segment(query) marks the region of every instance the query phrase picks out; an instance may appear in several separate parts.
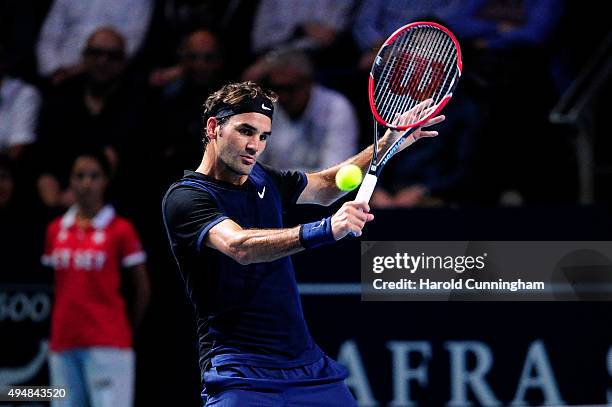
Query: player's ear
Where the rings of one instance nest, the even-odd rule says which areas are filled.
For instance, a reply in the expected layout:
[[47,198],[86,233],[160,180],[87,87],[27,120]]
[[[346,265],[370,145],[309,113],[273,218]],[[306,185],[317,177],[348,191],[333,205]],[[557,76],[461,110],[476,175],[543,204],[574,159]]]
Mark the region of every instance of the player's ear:
[[209,139],[210,140],[216,139],[217,137],[217,130],[219,127],[219,123],[216,117],[210,117],[207,119],[206,128],[206,132]]

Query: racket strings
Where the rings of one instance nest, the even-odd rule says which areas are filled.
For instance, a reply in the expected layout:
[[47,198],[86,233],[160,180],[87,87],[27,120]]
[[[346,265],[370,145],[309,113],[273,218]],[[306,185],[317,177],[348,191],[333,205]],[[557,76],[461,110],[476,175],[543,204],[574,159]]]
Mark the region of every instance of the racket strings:
[[[456,70],[456,56],[454,44],[450,44],[446,41],[446,37],[443,38],[439,40],[439,44],[438,48],[439,54],[443,57],[439,60],[444,61],[439,65],[437,65],[436,73],[440,79],[443,76],[445,76],[441,86],[433,90],[433,96],[434,100],[441,100],[443,96],[447,94],[449,90],[452,90],[452,87],[448,80],[450,74]],[[436,95],[436,90],[438,91]]]
[[410,77],[418,67],[416,59],[408,60],[407,61],[406,54],[402,51],[407,48],[408,44],[417,42],[420,38],[419,32],[411,32],[410,35],[407,35],[395,44],[391,52],[391,56],[395,56],[395,58],[392,62],[388,77],[388,87],[391,88],[392,92],[386,92],[385,101],[383,104],[383,110],[392,110],[393,112],[397,112],[397,104],[401,102],[401,99],[393,97],[397,94],[402,94],[402,80],[402,73],[407,73]]
[[439,88],[438,95],[434,94],[435,98],[443,99],[443,97],[452,92],[457,79],[460,73],[457,67],[457,58],[454,46],[447,48],[446,52],[447,54],[444,60],[444,64],[448,67],[444,80],[443,85]]
[[[445,89],[445,81],[443,80],[444,72],[449,72],[448,59],[447,57],[453,53],[453,48],[446,47],[447,55],[443,54],[445,43],[435,36],[429,40],[436,46],[423,50],[425,55],[420,55],[416,54],[415,60],[417,60],[418,68],[413,71],[411,79],[416,77],[416,80],[409,80],[407,89],[405,93],[412,98],[409,99],[405,98],[402,100],[403,104],[399,105],[400,110],[403,111],[410,109],[427,99],[433,98],[434,104],[438,104],[441,100],[441,93],[435,91]],[[433,54],[444,55],[440,57]],[[441,33],[437,33],[439,38]]]
[[[373,71],[373,76],[375,80],[374,103],[379,114],[387,123],[392,123],[398,116],[415,108],[425,100],[432,99],[430,106],[435,108],[447,95],[451,93],[459,73],[457,66],[457,54],[454,42],[446,33],[432,26],[418,26],[402,33],[390,44],[383,48],[377,57]],[[433,108],[421,108],[409,119],[413,123],[420,121],[434,110]]]
[[399,72],[405,69],[402,65],[404,65],[407,58],[411,59],[409,62],[414,68],[406,71],[401,80],[405,81],[408,78],[412,78],[416,69],[420,75],[416,77],[422,80],[413,80],[409,83],[410,87],[403,93],[408,93],[414,91],[424,83],[428,84],[428,87],[436,83],[431,83],[432,73],[444,71],[445,67],[439,62],[447,56],[443,54],[444,40],[445,38],[442,32],[433,29],[421,30],[421,36],[415,41],[409,42],[412,46],[404,44],[404,51],[399,64]]
[[[422,101],[429,98],[431,91],[429,88],[433,86],[434,82],[427,79],[432,76],[429,74],[433,69],[433,62],[427,62],[432,60],[432,53],[439,43],[432,36],[432,30],[424,31],[416,44],[434,44],[434,47],[415,47],[416,49],[411,50],[406,54],[414,61],[410,70],[405,70],[400,61],[399,65],[400,71],[404,69],[404,75],[399,76],[400,82],[400,92],[396,92],[414,96],[410,99],[404,98],[398,98],[396,103],[392,107],[397,113],[410,110],[416,106],[415,101]],[[427,84],[425,89],[419,89],[422,83]],[[407,79],[408,77],[408,83],[401,83]],[[412,80],[412,78],[420,78],[416,80]],[[405,59],[406,53],[403,57]]]
[[[415,60],[408,60],[401,50],[407,49],[407,44],[417,40],[416,36],[419,35],[413,29],[405,33],[393,43],[392,47],[388,49],[384,59],[385,61],[386,75],[383,74],[377,85],[377,90],[374,96],[379,99],[377,105],[381,106],[381,111],[388,111],[389,104],[394,100],[393,93],[389,92],[389,86],[392,82],[395,88],[399,85],[397,75],[398,72],[407,72],[410,76],[413,72],[415,67]],[[382,94],[382,98],[378,97]]]
[[[426,71],[426,75],[423,81],[427,84],[425,90],[425,98],[428,98],[432,96],[438,88],[436,82],[440,80],[444,73],[446,67],[445,64],[448,63],[447,56],[452,52],[454,47],[445,47],[446,44],[441,32],[436,32],[436,38],[433,39],[436,44],[434,48],[430,49],[426,58],[431,61],[429,65],[431,69]],[[433,99],[436,100],[435,96]]]
[[[437,33],[433,30],[422,30],[421,36],[409,44],[424,44],[427,46],[418,46],[410,48],[400,57],[396,72],[403,73],[403,75],[396,75],[395,79],[392,84],[391,90],[396,94],[405,95],[410,97],[397,98],[395,103],[389,106],[394,111],[398,113],[407,111],[415,107],[421,102],[431,97],[434,92],[439,85],[441,74],[445,69],[438,60],[434,58],[434,54],[439,54],[440,50],[443,46],[443,42],[438,38],[440,33]],[[404,66],[406,58],[410,59],[408,67]],[[439,100],[433,100],[437,104]],[[418,120],[419,116],[414,118]]]
[[[384,91],[388,86],[391,81],[391,74],[403,69],[407,69],[410,68],[409,64],[403,59],[398,60],[396,56],[399,52],[398,50],[405,48],[407,43],[412,39],[414,32],[409,30],[403,37],[395,41],[390,49],[386,49],[387,52],[384,59],[386,71],[387,71],[385,76],[384,71],[380,81],[377,83],[377,90],[374,94],[377,101],[377,106],[380,106],[382,111],[385,111],[388,105],[390,100],[392,100],[392,95],[389,91]],[[378,88],[379,83],[383,89]],[[378,100],[381,95],[382,100]]]
[[381,83],[382,87],[379,91],[383,96],[380,105],[383,111],[387,111],[397,100],[394,96],[395,92],[390,92],[389,87],[398,88],[401,84],[401,76],[398,81],[398,72],[407,72],[410,76],[415,68],[415,60],[410,61],[406,59],[402,50],[407,49],[408,44],[417,42],[419,33],[413,30],[409,30],[401,37],[396,40],[386,56],[387,75],[382,77]]
[[[381,87],[385,87],[385,84],[389,82],[391,72],[394,72],[395,61],[388,61],[394,53],[396,53],[399,46],[399,41],[397,41],[393,44],[391,49],[386,48],[380,52],[376,59],[376,65],[384,62],[380,78],[377,82],[374,92],[376,106],[381,107],[377,110],[384,111],[390,96],[387,92],[382,92]],[[413,33],[409,32],[402,41],[410,38]]]

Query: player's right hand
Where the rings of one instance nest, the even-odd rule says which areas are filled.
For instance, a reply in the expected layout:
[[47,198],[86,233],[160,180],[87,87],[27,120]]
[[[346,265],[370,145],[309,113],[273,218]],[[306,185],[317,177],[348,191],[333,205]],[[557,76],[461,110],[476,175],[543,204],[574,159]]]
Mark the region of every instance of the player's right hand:
[[331,223],[333,235],[335,240],[340,240],[348,234],[351,233],[355,236],[360,236],[365,223],[374,219],[374,215],[370,213],[369,214],[370,206],[365,202],[350,201],[343,204],[341,208],[332,216]]

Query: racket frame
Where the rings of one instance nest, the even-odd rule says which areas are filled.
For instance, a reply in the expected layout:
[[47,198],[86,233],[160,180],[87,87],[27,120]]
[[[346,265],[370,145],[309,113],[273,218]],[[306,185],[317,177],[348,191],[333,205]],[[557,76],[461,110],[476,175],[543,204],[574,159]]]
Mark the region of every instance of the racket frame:
[[[438,23],[422,21],[418,21],[406,25],[399,28],[393,33],[389,37],[380,48],[374,61],[369,76],[368,89],[369,103],[374,119],[374,138],[372,158],[366,175],[360,187],[355,200],[368,202],[373,192],[382,169],[403,143],[423,124],[431,118],[436,116],[446,105],[452,97],[454,88],[455,88],[460,77],[463,69],[461,49],[458,41],[451,31]],[[423,119],[408,125],[396,125],[386,122],[380,115],[376,109],[374,101],[374,81],[373,72],[379,58],[385,47],[389,46],[400,34],[417,26],[423,25],[432,26],[444,32],[454,43],[457,54],[457,73],[453,80],[450,92],[444,96],[434,111],[429,114]],[[378,157],[378,143],[381,127],[394,131],[405,131],[385,152],[380,162],[377,161]],[[409,145],[410,145],[418,140],[413,137]]]

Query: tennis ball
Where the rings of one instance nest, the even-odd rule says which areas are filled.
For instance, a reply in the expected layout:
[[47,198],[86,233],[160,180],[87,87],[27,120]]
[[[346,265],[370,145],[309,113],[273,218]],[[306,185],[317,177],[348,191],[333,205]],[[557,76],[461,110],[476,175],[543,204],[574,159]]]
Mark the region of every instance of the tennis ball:
[[359,186],[362,180],[362,174],[361,170],[358,166],[353,164],[342,166],[336,174],[335,180],[338,188],[343,191],[350,191],[354,190],[358,186]]

